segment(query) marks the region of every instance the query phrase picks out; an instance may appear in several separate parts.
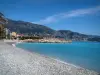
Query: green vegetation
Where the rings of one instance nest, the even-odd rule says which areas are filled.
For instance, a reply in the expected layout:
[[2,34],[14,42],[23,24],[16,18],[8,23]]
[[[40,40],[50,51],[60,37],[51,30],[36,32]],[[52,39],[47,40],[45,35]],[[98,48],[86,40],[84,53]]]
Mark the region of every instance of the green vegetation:
[[0,15],[0,39],[2,39],[6,37],[5,32],[5,25],[7,22],[7,20],[5,19],[3,14],[1,12]]
[[3,39],[5,36],[4,31],[4,27],[1,23],[0,26],[0,39]]
[[21,40],[30,39],[34,39],[32,40],[37,39],[43,39],[43,37],[40,37],[36,36],[38,37],[30,36],[23,36],[18,38]]

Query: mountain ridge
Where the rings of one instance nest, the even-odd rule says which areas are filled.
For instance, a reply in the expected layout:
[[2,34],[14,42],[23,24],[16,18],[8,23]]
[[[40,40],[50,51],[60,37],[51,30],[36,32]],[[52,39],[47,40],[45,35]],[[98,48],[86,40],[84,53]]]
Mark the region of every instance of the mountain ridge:
[[73,40],[78,41],[99,41],[100,43],[100,36],[90,35],[80,33],[71,31],[69,30],[55,30],[43,25],[32,23],[23,21],[19,20],[21,21],[17,21],[9,19],[8,20],[8,24],[5,25],[5,27],[7,27],[12,33],[14,31],[15,32],[27,35],[32,35],[45,36],[49,35],[51,37],[61,38]]

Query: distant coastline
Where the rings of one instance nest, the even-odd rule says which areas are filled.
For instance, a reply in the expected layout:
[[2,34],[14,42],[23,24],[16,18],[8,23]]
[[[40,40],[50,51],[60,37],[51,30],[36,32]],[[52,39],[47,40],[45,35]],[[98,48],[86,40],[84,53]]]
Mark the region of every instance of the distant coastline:
[[27,42],[36,43],[71,43],[72,41],[73,40],[68,40],[55,38],[46,38],[42,39],[26,39],[22,40],[10,39],[11,40],[7,39],[4,40],[5,42],[14,43],[12,42],[16,43],[20,43],[25,42],[29,43]]
[[45,38],[43,37],[49,38],[47,37],[52,38],[58,38],[70,40],[75,41],[95,41],[93,42],[97,41],[95,42],[100,42],[100,36],[95,35],[91,35],[85,34],[78,32],[74,32],[70,30],[55,30],[46,26],[38,24],[28,22],[22,21],[17,21],[9,19],[7,19],[8,21],[8,25],[7,23],[5,27],[7,27],[10,32],[15,32],[20,35],[28,36],[33,37],[38,37],[36,36],[41,37]]

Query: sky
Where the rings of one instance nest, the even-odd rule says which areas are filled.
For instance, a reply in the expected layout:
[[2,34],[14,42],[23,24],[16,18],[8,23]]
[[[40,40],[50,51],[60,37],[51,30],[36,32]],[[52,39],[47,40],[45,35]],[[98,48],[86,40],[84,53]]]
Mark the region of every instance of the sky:
[[95,35],[100,35],[100,0],[0,0],[0,12],[1,12],[8,18],[15,20],[21,20],[30,22],[39,24],[44,25],[56,30],[70,30],[75,32],[79,32],[84,34]]

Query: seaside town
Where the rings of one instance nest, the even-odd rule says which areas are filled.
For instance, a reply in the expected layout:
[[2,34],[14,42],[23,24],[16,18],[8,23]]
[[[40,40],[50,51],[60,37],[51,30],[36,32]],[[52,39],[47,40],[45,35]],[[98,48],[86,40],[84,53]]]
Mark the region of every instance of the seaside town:
[[62,39],[58,38],[46,37],[40,37],[36,35],[34,36],[30,36],[22,34],[18,34],[15,32],[10,32],[10,30],[6,28],[4,30],[6,35],[5,36],[5,40],[18,40],[20,42],[31,42],[36,43],[34,42],[45,43],[71,43],[73,41],[69,40],[67,40],[60,38]]
[[[3,17],[5,16],[1,13],[0,20],[1,20],[0,23],[0,39],[4,39],[5,37],[5,40],[17,40],[21,42],[33,42],[46,43],[69,43],[73,42],[70,40],[66,40],[61,38],[62,39],[54,38],[56,37],[44,36],[43,37],[36,35],[31,35],[31,36],[17,33],[17,32],[12,31],[12,33],[7,27],[6,29],[5,24],[7,24],[7,19]],[[2,21],[4,22],[1,22]]]

